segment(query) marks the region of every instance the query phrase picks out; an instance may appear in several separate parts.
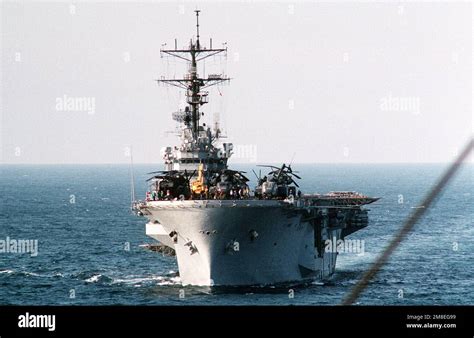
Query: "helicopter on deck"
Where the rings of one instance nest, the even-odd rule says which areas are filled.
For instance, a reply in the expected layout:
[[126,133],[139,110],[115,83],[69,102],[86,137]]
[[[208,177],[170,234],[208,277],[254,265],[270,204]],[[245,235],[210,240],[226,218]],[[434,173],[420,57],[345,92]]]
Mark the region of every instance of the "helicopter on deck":
[[258,176],[254,170],[253,172],[257,179],[257,185],[255,188],[255,197],[262,199],[284,199],[290,196],[296,197],[297,194],[301,194],[299,190],[297,192],[298,185],[295,179],[302,179],[291,169],[291,164],[287,165],[284,162],[280,168],[272,165],[259,165],[260,167],[271,168],[271,170],[267,175],[262,178],[261,175],[261,170]]

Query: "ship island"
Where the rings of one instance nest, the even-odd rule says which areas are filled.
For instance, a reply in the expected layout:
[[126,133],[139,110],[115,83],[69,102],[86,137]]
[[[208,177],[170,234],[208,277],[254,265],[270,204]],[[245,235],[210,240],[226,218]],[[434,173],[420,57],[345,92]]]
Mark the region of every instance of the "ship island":
[[133,200],[132,208],[137,215],[146,218],[146,235],[154,239],[161,252],[166,252],[177,259],[180,280],[183,285],[222,286],[256,286],[303,282],[329,279],[335,272],[338,250],[326,250],[327,240],[339,241],[368,226],[368,210],[364,206],[379,200],[356,192],[347,191],[331,192],[324,194],[307,194],[300,190],[298,182],[303,179],[289,164],[273,165],[263,165],[264,177],[252,170],[256,177],[256,187],[250,187],[247,172],[229,169],[228,162],[233,152],[233,143],[224,142],[218,122],[209,127],[201,121],[204,114],[202,107],[209,102],[209,92],[205,89],[231,80],[224,74],[199,75],[199,62],[211,56],[227,53],[227,48],[213,48],[211,38],[207,47],[201,44],[199,28],[199,10],[196,10],[196,32],[186,48],[178,48],[176,38],[173,49],[161,48],[162,55],[179,58],[187,63],[187,71],[182,78],[160,78],[156,82],[177,87],[185,92],[186,104],[184,108],[172,113],[172,117],[180,126],[179,135],[181,144],[163,148],[164,169],[149,173],[148,188],[143,200]]

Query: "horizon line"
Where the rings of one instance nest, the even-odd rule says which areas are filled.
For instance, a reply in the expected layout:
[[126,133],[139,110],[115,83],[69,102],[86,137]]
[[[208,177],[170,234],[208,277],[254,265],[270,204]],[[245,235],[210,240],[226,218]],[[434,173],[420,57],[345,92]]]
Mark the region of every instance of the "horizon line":
[[[310,164],[319,165],[367,165],[390,164],[448,164],[452,162],[448,161],[444,162],[294,162],[290,165],[306,165]],[[68,163],[48,162],[15,163],[4,163],[0,162],[0,166],[3,165],[125,165],[129,166],[131,163],[123,162],[72,162]],[[285,162],[258,162],[254,163],[244,162],[236,162],[227,166],[236,165],[250,165],[257,166],[261,164],[264,165],[269,164],[273,165],[278,164],[282,164]],[[141,162],[137,162],[132,165],[163,165],[163,163]],[[471,161],[463,161],[463,164],[474,164],[474,161],[470,160]]]

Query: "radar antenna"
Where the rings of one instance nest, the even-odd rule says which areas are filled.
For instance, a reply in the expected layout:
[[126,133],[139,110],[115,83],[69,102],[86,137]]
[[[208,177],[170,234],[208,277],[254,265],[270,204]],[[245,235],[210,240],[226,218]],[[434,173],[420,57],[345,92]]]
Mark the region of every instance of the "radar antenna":
[[198,63],[208,57],[222,53],[227,53],[227,47],[223,48],[212,48],[212,38],[210,41],[210,48],[206,48],[200,44],[199,21],[199,16],[200,10],[195,10],[196,16],[196,27],[197,33],[195,43],[191,38],[189,48],[177,49],[177,42],[175,39],[175,49],[160,49],[161,56],[165,55],[178,58],[189,62],[188,74],[187,72],[183,78],[179,78],[167,79],[163,77],[156,82],[178,87],[186,90],[187,105],[183,119],[184,125],[192,130],[192,138],[197,141],[200,125],[199,121],[201,116],[200,107],[208,102],[208,91],[203,91],[203,89],[231,80],[225,74],[210,74],[205,78],[199,76],[198,71]]

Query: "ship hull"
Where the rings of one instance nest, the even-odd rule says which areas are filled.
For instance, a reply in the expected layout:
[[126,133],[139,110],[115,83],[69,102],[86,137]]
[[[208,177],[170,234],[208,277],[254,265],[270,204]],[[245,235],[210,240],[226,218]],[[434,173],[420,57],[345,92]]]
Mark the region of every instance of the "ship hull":
[[[176,253],[182,285],[264,285],[329,277],[334,272],[337,254],[325,253],[319,256],[314,244],[314,230],[311,223],[302,221],[302,214],[299,210],[279,201],[158,201],[147,203],[147,215],[151,222],[147,226],[147,234],[174,249]],[[330,238],[340,236],[340,230],[325,234]]]

